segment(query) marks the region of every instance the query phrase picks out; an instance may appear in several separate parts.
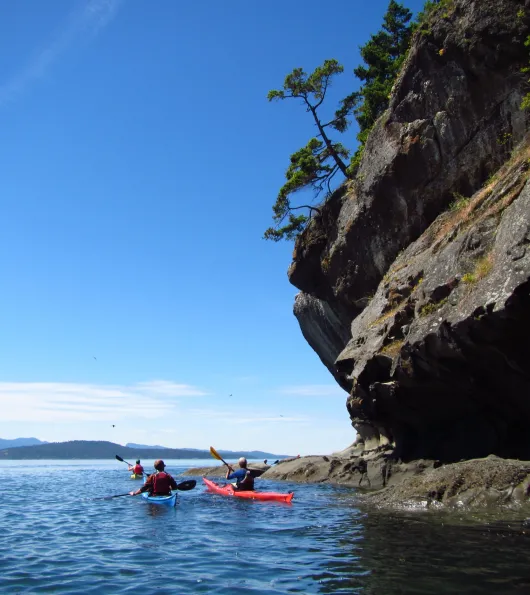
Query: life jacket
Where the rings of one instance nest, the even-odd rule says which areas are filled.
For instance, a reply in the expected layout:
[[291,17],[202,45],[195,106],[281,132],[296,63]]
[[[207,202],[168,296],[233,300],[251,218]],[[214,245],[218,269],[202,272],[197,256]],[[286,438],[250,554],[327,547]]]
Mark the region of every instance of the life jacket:
[[249,470],[245,470],[247,471],[244,479],[237,481],[236,479],[236,489],[240,491],[250,491],[254,490],[254,478]]
[[152,486],[152,493],[156,495],[169,495],[171,492],[171,476],[164,472],[158,472],[153,475]]
[[143,466],[139,464],[136,464],[133,468],[133,473],[137,475],[142,475],[144,471]]

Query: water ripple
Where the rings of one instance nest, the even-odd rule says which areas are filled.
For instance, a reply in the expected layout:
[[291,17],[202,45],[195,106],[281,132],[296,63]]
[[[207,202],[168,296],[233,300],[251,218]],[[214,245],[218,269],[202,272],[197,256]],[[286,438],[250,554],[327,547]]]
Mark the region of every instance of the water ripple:
[[[0,495],[0,593],[115,594],[141,592],[145,595],[185,593],[244,594],[304,593],[386,595],[471,593],[516,595],[530,592],[527,550],[530,542],[517,523],[499,526],[466,522],[443,522],[440,516],[383,514],[358,510],[353,491],[324,485],[306,486],[261,481],[259,487],[264,490],[296,491],[293,505],[238,500],[208,493],[199,481],[195,490],[180,493],[176,508],[152,506],[138,498],[123,497],[110,500],[93,500],[104,495],[127,492],[132,486],[123,468],[115,468],[109,463],[49,463],[11,467],[2,461],[3,489]],[[183,469],[169,469],[176,474]]]

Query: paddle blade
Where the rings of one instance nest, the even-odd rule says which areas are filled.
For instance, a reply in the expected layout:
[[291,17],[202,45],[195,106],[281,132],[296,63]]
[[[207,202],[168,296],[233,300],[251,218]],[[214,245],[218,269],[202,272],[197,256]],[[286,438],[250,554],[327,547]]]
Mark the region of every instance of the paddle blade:
[[254,478],[259,477],[265,472],[265,469],[248,469],[250,476]]
[[222,457],[219,454],[212,445],[210,448],[210,452],[212,456],[218,460],[223,461]]
[[192,489],[195,488],[196,484],[196,480],[188,480],[177,484],[177,490],[183,491],[187,491]]
[[123,462],[125,462],[122,457],[118,456],[120,455],[115,455],[115,457],[118,461]]

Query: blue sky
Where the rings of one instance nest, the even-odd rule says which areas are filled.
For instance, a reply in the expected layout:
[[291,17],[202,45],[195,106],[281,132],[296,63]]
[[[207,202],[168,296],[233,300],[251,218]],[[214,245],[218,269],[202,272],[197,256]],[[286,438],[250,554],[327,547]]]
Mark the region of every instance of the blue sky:
[[[337,58],[346,68],[330,94],[330,109],[357,85],[351,71],[360,62],[358,49],[379,26],[388,1],[374,0],[361,9],[350,0],[334,0],[324,6],[316,0],[203,2],[108,0],[19,1],[1,9],[0,122],[4,140],[1,145],[0,292],[0,437],[35,436],[44,440],[92,439],[163,444],[175,447],[257,449],[289,454],[327,453],[344,448],[355,439],[345,408],[345,395],[304,340],[291,310],[296,291],[286,277],[293,244],[265,242],[261,234],[271,223],[271,209],[291,154],[315,134],[305,111],[293,102],[267,103],[267,90],[280,87],[286,74],[299,65],[310,71],[327,58]],[[354,146],[354,128],[340,139],[348,146]],[[416,12],[423,3],[415,0],[406,5]]]

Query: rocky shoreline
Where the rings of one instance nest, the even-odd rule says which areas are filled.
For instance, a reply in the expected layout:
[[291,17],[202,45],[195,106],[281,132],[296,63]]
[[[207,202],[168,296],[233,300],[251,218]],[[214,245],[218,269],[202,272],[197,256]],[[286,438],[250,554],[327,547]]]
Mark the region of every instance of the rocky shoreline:
[[[392,459],[388,452],[382,450],[362,456],[367,465],[367,472],[360,485],[361,475],[357,468],[361,457],[340,455],[317,455],[283,460],[272,466],[261,464],[250,465],[261,472],[260,478],[301,483],[327,483],[355,488],[360,503],[379,508],[399,510],[413,509],[428,510],[441,510],[469,508],[527,508],[530,491],[530,461],[503,459],[493,455],[483,458],[442,465],[437,461],[423,459],[405,463]],[[226,471],[225,466],[215,466],[190,469],[182,475],[224,478]],[[259,479],[255,485],[259,491]]]

